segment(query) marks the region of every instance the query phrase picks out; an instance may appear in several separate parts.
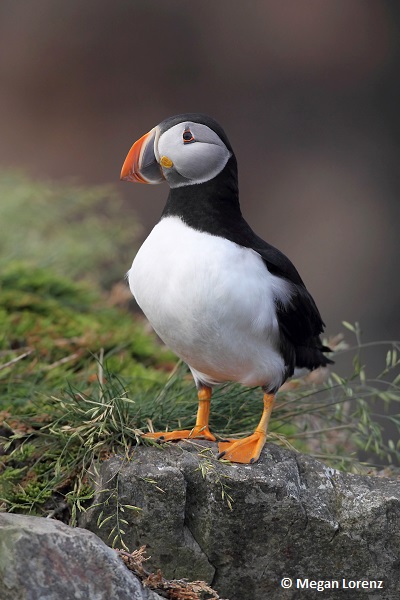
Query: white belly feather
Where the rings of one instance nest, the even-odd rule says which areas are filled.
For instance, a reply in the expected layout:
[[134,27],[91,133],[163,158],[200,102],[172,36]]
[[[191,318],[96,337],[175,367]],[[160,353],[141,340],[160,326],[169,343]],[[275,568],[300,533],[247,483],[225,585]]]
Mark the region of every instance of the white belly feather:
[[274,388],[281,384],[284,371],[284,362],[278,351],[278,325],[275,314],[274,298],[278,298],[285,304],[290,303],[290,289],[288,283],[270,274],[260,256],[252,250],[241,247],[223,238],[197,231],[187,226],[177,217],[166,217],[158,223],[140,249],[129,272],[129,286],[136,300],[160,338],[180,357],[189,365],[196,380],[211,385],[226,381],[235,381],[251,386],[260,385]]

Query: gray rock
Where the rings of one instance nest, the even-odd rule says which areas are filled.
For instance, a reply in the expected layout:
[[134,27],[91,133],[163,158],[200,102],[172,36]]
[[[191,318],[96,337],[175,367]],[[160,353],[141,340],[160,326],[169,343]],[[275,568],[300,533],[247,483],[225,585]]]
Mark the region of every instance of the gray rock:
[[[107,503],[89,510],[81,519],[81,524],[107,540],[116,512],[116,497],[102,489],[118,488],[119,503],[138,506],[141,511],[124,511],[124,518],[128,520],[124,540],[131,550],[145,543],[151,556],[150,568],[161,568],[166,578],[205,579],[223,597],[232,600],[255,600],[321,597],[310,581],[338,581],[339,588],[325,589],[323,599],[334,599],[343,595],[348,599],[363,597],[382,600],[400,598],[400,481],[347,474],[331,469],[312,458],[267,444],[258,463],[251,465],[235,465],[215,461],[215,444],[195,441],[168,445],[162,448],[141,446],[135,449],[130,459],[114,457],[103,463],[97,483],[96,503]],[[383,581],[383,589],[354,589],[347,587],[344,592],[337,591],[356,580]],[[280,582],[283,577],[290,577],[294,583],[290,590],[281,589]],[[102,509],[102,518],[114,516],[99,530],[97,520]],[[298,589],[298,580],[307,580],[309,588]]]
[[158,595],[143,588],[140,582],[125,566],[115,553],[91,532],[77,528],[73,529],[56,520],[2,513],[0,517],[0,600],[162,600]]

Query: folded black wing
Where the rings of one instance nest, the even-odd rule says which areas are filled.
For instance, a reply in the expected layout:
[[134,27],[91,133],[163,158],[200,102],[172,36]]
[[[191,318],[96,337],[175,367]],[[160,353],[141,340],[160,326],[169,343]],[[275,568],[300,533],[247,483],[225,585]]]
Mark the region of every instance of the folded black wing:
[[300,368],[314,369],[332,362],[323,353],[331,350],[322,344],[320,336],[324,329],[324,324],[314,300],[306,288],[297,270],[288,258],[280,251],[257,237],[257,243],[252,247],[261,257],[270,273],[284,279],[289,282],[292,295],[290,303],[284,303],[278,298],[274,299],[281,336],[281,350],[288,368],[288,376],[292,375],[295,367]]

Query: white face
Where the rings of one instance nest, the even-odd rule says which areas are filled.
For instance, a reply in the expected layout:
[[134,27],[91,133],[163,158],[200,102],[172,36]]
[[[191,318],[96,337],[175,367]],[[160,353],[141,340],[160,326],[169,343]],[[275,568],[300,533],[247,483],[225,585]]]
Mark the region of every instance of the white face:
[[155,138],[154,150],[157,161],[161,166],[163,173],[171,188],[202,183],[212,179],[222,171],[231,156],[230,151],[215,132],[203,124],[188,121],[177,124]]

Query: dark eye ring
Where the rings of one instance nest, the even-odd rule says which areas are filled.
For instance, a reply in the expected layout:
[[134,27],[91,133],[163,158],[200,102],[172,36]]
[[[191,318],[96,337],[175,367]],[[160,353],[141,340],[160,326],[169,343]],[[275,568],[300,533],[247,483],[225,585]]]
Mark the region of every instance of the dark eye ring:
[[189,129],[185,129],[184,133],[183,134],[183,141],[185,144],[194,142],[195,140],[192,133]]

